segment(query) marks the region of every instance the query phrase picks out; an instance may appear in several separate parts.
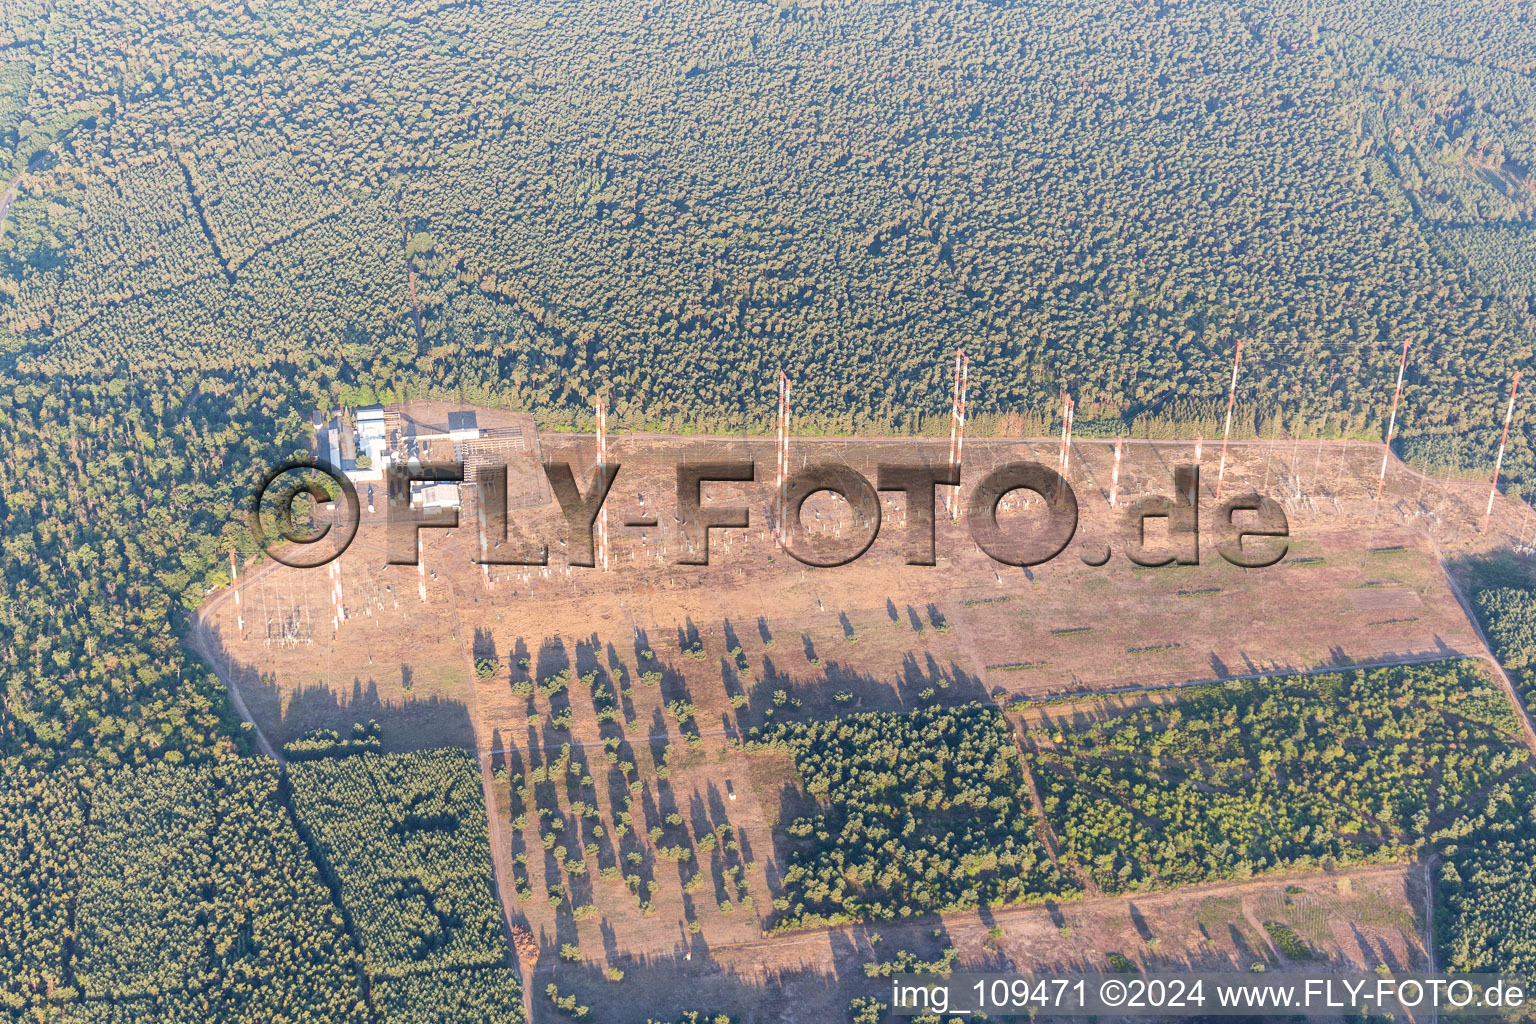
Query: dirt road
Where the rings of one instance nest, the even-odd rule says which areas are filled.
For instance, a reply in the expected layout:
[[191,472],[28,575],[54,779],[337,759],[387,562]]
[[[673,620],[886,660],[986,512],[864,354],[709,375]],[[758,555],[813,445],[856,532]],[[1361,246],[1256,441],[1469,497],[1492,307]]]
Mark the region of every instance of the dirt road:
[[35,171],[42,166],[46,159],[48,154],[44,152],[36,155],[29,162],[25,171],[17,175],[0,198],[0,229],[3,229],[4,222],[10,209],[19,193],[19,186],[25,174]]
[[[233,597],[236,587],[228,586],[221,589],[194,613],[188,646],[206,662],[228,689],[233,707],[242,720],[252,726],[259,751],[281,764],[283,759],[278,751],[273,747],[248,709],[238,688],[229,656],[225,653],[222,666],[215,653],[220,646],[206,625],[214,613]],[[279,563],[267,561],[253,571],[242,583],[248,583],[272,570]]]
[[5,219],[19,192],[19,186],[24,175],[18,175],[10,184],[0,199],[0,229],[3,229]]

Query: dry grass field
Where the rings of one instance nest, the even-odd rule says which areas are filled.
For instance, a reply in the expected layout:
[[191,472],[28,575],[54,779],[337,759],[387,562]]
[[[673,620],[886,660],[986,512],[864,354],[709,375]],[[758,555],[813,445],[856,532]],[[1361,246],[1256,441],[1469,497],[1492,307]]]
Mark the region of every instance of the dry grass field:
[[[462,744],[482,753],[497,803],[500,884],[514,923],[531,931],[540,949],[531,984],[540,1017],[554,1014],[541,993],[551,979],[620,1022],[686,1004],[748,1013],[751,1020],[833,1020],[864,987],[861,962],[952,941],[967,964],[1101,967],[1111,951],[1148,964],[1249,964],[1279,956],[1261,925],[1280,920],[1337,964],[1408,964],[1423,956],[1408,867],[948,917],[877,929],[845,928],[764,938],[782,860],[775,826],[807,803],[785,756],[740,749],[746,731],[777,718],[971,701],[1057,698],[1022,714],[1072,715],[1071,695],[1115,693],[1112,704],[1172,699],[1139,689],[1246,675],[1482,653],[1437,559],[1521,536],[1525,507],[1500,497],[1489,536],[1477,534],[1487,485],[1429,480],[1394,462],[1382,500],[1374,498],[1380,447],[1327,443],[1233,445],[1223,495],[1254,489],[1284,502],[1291,532],[1286,558],[1267,569],[1237,569],[1216,554],[1216,445],[1204,449],[1200,565],[1140,568],[1122,554],[1125,506],[1140,493],[1172,493],[1172,466],[1193,460],[1192,445],[1127,442],[1120,474],[1120,509],[1107,505],[1113,451],[1104,441],[1075,444],[1070,475],[1082,513],[1076,540],[1054,561],[1024,570],[999,564],[977,549],[961,519],[939,518],[935,567],[904,565],[905,497],[884,493],[880,534],[863,558],[840,568],[808,568],[780,551],[769,531],[775,456],[771,439],[622,437],[610,439],[610,460],[622,466],[608,502],[609,568],[570,568],[554,501],[513,511],[516,528],[550,546],[548,567],[482,567],[474,490],[468,487],[458,529],[423,531],[424,568],[386,564],[381,506],[339,562],[344,619],[335,630],[329,572],[263,564],[240,582],[246,636],[237,631],[232,601],[211,603],[205,622],[219,668],[234,680],[258,727],[276,748],[310,730],[379,718],[386,750]],[[675,565],[683,540],[674,512],[677,464],[753,457],[758,482],[705,484],[705,504],[748,506],[751,527],[711,532],[709,566]],[[872,479],[881,461],[945,460],[945,442],[795,440],[793,464],[844,461]],[[1056,464],[1057,442],[976,441],[965,447],[965,491],[993,467],[1022,458]],[[542,436],[543,458],[570,461],[584,487],[596,456],[590,435]],[[821,494],[806,503],[808,519],[832,541],[855,531],[841,500]],[[1039,500],[1024,508],[1018,491],[1003,507],[1007,535],[1021,537],[1041,522]],[[537,501],[536,479],[523,464],[512,491]],[[284,642],[272,621],[310,623]],[[1087,565],[1108,541],[1115,549],[1107,565]],[[476,673],[476,659],[494,659],[494,673]],[[648,514],[656,526],[622,525]]]
[[[715,1007],[750,1020],[815,1024],[846,1019],[847,1004],[854,996],[881,996],[890,983],[865,977],[864,964],[891,960],[902,950],[933,960],[952,945],[966,971],[1108,971],[1112,953],[1126,958],[1143,970],[1172,972],[1195,969],[1244,972],[1261,963],[1269,970],[1329,969],[1343,971],[1423,967],[1421,878],[1416,870],[1376,869],[1346,873],[1214,886],[1139,897],[1086,899],[1057,905],[928,918],[918,922],[798,933],[711,950],[708,959],[661,955],[625,959],[626,977],[620,985],[608,981],[597,965],[542,965],[531,986],[540,992],[549,980],[597,1008],[622,1002],[624,1019],[641,1021],[677,1008],[680,993],[687,993],[691,1005]],[[1292,961],[1279,949],[1266,925],[1285,925],[1305,941],[1317,959],[1303,964]]]

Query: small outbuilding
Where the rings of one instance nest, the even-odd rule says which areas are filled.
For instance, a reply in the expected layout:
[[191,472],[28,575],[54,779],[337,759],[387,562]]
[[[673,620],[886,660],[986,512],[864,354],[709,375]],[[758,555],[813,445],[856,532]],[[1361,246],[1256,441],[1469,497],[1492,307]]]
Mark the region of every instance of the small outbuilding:
[[475,411],[449,412],[448,417],[449,438],[454,442],[460,442],[478,439],[480,435]]

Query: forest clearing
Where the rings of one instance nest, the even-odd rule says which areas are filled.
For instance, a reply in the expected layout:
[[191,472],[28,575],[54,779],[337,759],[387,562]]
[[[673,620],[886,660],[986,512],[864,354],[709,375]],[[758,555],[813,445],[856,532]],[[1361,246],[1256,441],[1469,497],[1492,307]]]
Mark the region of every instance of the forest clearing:
[[[772,440],[626,436],[609,439],[610,460],[621,468],[608,498],[608,569],[566,566],[565,523],[552,497],[532,505],[513,492],[512,535],[549,545],[548,567],[480,566],[475,489],[466,486],[456,529],[422,529],[422,566],[386,564],[385,508],[377,508],[337,564],[346,620],[331,627],[335,599],[325,572],[268,564],[241,579],[244,641],[227,600],[212,606],[204,627],[264,735],[278,747],[378,719],[383,750],[458,746],[476,751],[489,774],[501,896],[514,925],[534,939],[522,962],[537,1015],[546,978],[587,998],[617,970],[649,990],[704,971],[724,1007],[750,1005],[753,985],[795,976],[834,1003],[858,993],[855,980],[830,985],[817,963],[880,959],[867,935],[903,936],[903,949],[939,948],[927,927],[817,913],[799,924],[782,906],[806,877],[785,830],[820,803],[769,734],[872,714],[907,718],[978,706],[1005,709],[1036,781],[1053,743],[1030,739],[1167,710],[1274,677],[1378,665],[1455,664],[1452,658],[1489,659],[1439,560],[1513,541],[1526,526],[1524,505],[1499,496],[1489,535],[1479,534],[1480,484],[1426,477],[1393,460],[1381,500],[1374,495],[1381,447],[1332,442],[1231,445],[1224,472],[1225,495],[1268,488],[1288,513],[1287,553],[1276,565],[1242,570],[1215,553],[1211,447],[1205,447],[1200,564],[1142,568],[1123,554],[1125,507],[1143,493],[1171,493],[1173,465],[1194,459],[1190,444],[1127,443],[1118,475],[1119,508],[1110,509],[1111,445],[1077,441],[1070,470],[1081,513],[1077,540],[1055,560],[1023,570],[986,557],[938,493],[937,565],[906,565],[905,497],[886,494],[879,533],[863,557],[837,568],[808,567],[784,554],[773,536]],[[1154,962],[1227,962],[1281,955],[1247,902],[1209,893],[1231,880],[1231,866],[1151,888],[1169,912],[1154,941],[1119,939],[1114,915],[1145,905],[1146,893],[1115,899],[1086,849],[1069,857],[1060,830],[1083,827],[1041,811],[1041,788],[1020,778],[1008,791],[1021,808],[1018,854],[1044,872],[986,915],[1033,935],[1047,902],[1049,916]],[[1334,901],[1325,915],[1281,885],[1251,889],[1321,956],[1349,964],[1422,959],[1422,888],[1413,865],[1389,845],[1356,865],[1345,846],[1319,882]],[[705,484],[704,505],[750,507],[748,529],[711,531],[709,566],[674,564],[686,544],[674,511],[677,465],[737,458],[756,461],[757,482]],[[879,462],[943,459],[940,444],[889,439],[794,439],[797,463],[840,462],[873,478]],[[978,440],[966,447],[965,480],[1017,459],[1059,459],[1058,442]],[[1383,902],[1358,911],[1351,940],[1320,925],[1360,871]],[[855,531],[848,504],[825,492],[806,501],[805,518],[829,543]],[[590,435],[543,434],[543,459],[570,462],[583,488],[596,458]],[[1006,956],[1013,964],[1064,965],[1022,943],[986,939],[963,962]],[[1044,521],[1016,492],[999,509],[1005,535],[1020,536]],[[267,623],[280,617],[317,624],[308,637],[274,642]],[[942,930],[971,935],[976,911],[945,913]],[[1512,716],[1490,750],[1524,746]],[[1085,563],[1104,543],[1117,549],[1104,566]],[[1148,550],[1171,541],[1153,525]],[[1266,872],[1313,877],[1277,863]],[[648,515],[656,526],[622,526]]]

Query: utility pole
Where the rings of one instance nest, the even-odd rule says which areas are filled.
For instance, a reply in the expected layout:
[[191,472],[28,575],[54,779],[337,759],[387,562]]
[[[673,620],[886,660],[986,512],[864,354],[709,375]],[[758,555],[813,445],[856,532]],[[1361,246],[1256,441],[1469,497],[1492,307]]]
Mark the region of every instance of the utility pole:
[[417,530],[417,550],[418,580],[419,597],[422,603],[427,601],[425,583],[426,573],[424,559],[424,547],[422,537],[422,532]]
[[333,604],[333,622],[339,630],[339,624],[345,621],[345,615],[343,603],[340,566],[338,561],[332,561],[327,568],[332,581],[331,597]]
[[1069,403],[1067,431],[1067,438],[1063,476],[1069,474],[1073,439],[1075,427],[1075,399],[1071,399]]
[[1058,471],[1062,470],[1064,464],[1068,423],[1068,408],[1069,400],[1064,388],[1061,392],[1062,407],[1061,416],[1061,429],[1058,442]]

